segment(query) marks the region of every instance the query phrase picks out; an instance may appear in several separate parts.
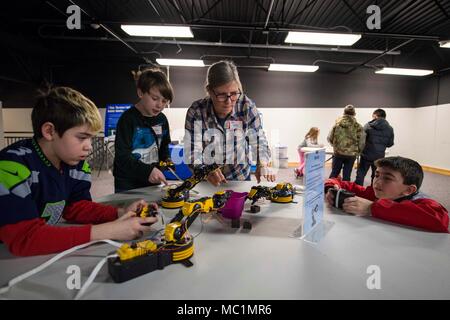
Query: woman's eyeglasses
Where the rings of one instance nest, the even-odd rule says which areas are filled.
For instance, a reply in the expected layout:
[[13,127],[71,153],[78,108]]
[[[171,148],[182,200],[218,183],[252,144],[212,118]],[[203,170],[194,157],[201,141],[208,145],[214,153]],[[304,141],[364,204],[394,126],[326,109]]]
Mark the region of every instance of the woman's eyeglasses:
[[213,90],[213,92],[217,100],[221,102],[225,102],[229,99],[233,102],[239,99],[242,93],[240,91],[236,92],[230,92],[229,94],[223,93],[216,94]]

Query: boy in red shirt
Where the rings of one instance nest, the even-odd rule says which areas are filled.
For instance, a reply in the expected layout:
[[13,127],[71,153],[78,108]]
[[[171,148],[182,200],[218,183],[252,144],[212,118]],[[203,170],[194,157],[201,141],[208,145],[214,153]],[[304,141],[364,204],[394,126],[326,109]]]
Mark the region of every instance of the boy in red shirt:
[[[93,102],[75,90],[65,87],[57,87],[41,95],[38,99],[32,111],[32,120],[34,137],[17,142],[0,151],[0,239],[13,254],[23,256],[56,253],[90,241],[103,239],[132,240],[151,228],[147,225],[157,221],[156,217],[141,218],[136,216],[139,209],[147,203],[142,200],[133,203],[125,208],[117,208],[92,202],[90,191],[90,169],[86,159],[92,148],[91,139],[102,128],[102,121],[98,110]],[[57,226],[62,216],[66,221],[84,225],[70,226]],[[153,209],[157,209],[157,204],[151,204]]]
[[346,190],[355,193],[354,197],[345,198],[343,205],[343,211],[359,216],[370,216],[393,222],[437,232],[448,232],[449,219],[447,210],[438,202],[429,198],[419,191],[423,178],[423,169],[416,161],[401,157],[385,157],[374,162],[377,168],[372,186],[366,187],[360,186],[355,183],[334,178],[325,180],[326,200],[332,206],[334,202],[334,195],[329,189],[333,188]]

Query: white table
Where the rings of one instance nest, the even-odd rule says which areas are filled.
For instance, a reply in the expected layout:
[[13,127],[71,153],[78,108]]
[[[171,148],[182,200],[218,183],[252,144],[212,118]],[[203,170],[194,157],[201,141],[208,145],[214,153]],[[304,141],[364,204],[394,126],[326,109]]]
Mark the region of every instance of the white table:
[[[301,196],[295,196],[299,203],[283,204],[268,203],[263,205],[259,214],[243,214],[254,224],[251,231],[231,229],[221,224],[215,219],[204,222],[203,231],[195,239],[195,253],[191,261],[195,264],[190,268],[175,264],[121,284],[112,283],[105,266],[84,296],[85,299],[416,299],[450,299],[450,235],[420,231],[370,218],[362,218],[344,214],[333,208],[326,208],[325,220],[334,222],[333,227],[317,245],[289,237],[300,222]],[[67,267],[75,264],[81,267],[84,282],[100,258],[114,249],[108,245],[99,245],[84,249],[56,263],[49,268],[16,285],[3,297],[15,299],[72,299],[77,292],[66,289]],[[51,256],[43,256],[23,258],[12,257],[2,244],[0,248],[0,284],[5,284],[7,280],[24,272],[47,260]],[[148,200],[158,199],[160,191],[156,186],[101,198],[105,201],[123,202],[143,197]],[[370,275],[365,272],[370,265],[379,265],[381,272],[381,289],[368,290],[366,283]],[[230,182],[227,187],[237,191],[249,191],[254,182]],[[202,183],[195,188],[203,195],[211,195],[216,189],[208,184]],[[199,217],[189,229],[193,235],[201,230],[201,221]],[[164,210],[167,215],[173,215],[176,210]]]

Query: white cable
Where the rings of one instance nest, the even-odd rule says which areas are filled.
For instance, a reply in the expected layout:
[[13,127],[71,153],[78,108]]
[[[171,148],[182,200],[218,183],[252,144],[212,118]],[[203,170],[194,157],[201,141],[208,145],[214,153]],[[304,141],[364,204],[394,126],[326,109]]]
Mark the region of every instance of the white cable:
[[92,283],[95,278],[102,267],[106,262],[109,258],[119,257],[118,256],[117,254],[113,254],[107,256],[100,261],[93,270],[86,281],[83,285],[80,290],[75,297],[74,300],[79,300],[81,297]]
[[3,294],[9,291],[10,288],[16,284],[37,273],[43,270],[61,258],[75,251],[89,246],[96,243],[103,242],[110,244],[114,246],[119,247],[123,244],[110,240],[104,239],[106,240],[98,240],[79,245],[62,252],[45,262],[39,266],[27,272],[12,279],[8,282],[7,286],[0,288],[0,294]]
[[172,168],[168,167],[168,169],[179,181],[183,181],[176,173]]
[[161,221],[164,228],[166,225],[170,220],[168,219],[167,218],[161,209],[158,213],[161,217]]
[[300,194],[304,193],[305,189],[305,186],[303,185],[295,185],[293,186],[295,194]]

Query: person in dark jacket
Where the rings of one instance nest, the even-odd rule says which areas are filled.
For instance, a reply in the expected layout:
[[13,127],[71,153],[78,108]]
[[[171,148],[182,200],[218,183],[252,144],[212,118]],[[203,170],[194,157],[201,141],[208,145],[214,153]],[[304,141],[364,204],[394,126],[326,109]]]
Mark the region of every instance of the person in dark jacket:
[[364,182],[364,179],[370,166],[372,171],[371,176],[371,186],[373,183],[376,167],[374,163],[377,160],[385,157],[385,149],[394,145],[394,130],[386,119],[386,112],[382,109],[376,109],[372,115],[373,119],[364,126],[364,130],[366,134],[366,141],[365,146],[362,152],[357,172],[355,183],[362,186]]

